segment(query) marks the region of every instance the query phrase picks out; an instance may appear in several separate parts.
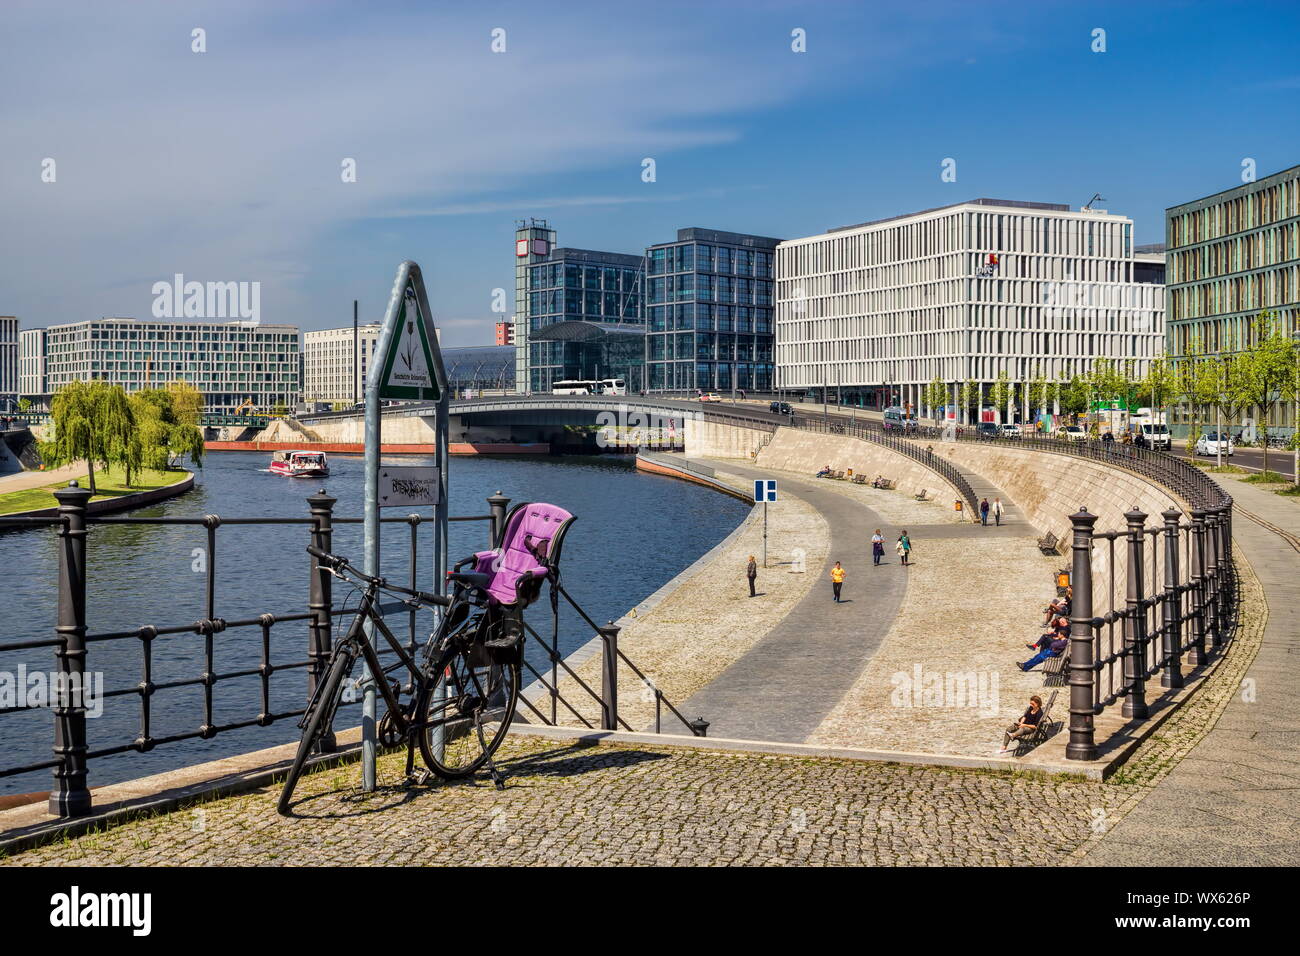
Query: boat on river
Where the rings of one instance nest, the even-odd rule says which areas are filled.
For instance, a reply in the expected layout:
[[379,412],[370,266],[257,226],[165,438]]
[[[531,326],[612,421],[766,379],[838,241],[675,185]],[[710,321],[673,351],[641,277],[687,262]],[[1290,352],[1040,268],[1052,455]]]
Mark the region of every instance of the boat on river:
[[317,451],[276,451],[273,455],[269,470],[273,473],[293,477],[325,477],[329,475],[328,463],[325,453]]

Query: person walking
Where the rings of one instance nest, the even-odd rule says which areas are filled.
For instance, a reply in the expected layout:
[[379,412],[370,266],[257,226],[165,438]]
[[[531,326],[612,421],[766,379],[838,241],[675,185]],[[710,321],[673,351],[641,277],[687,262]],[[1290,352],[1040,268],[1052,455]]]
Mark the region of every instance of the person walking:
[[878,567],[884,554],[883,537],[880,529],[878,527],[873,534],[871,540],[872,544],[873,564]]
[[993,514],[995,518],[995,524],[1000,527],[1000,522],[1004,512],[1004,508],[999,496],[995,498],[991,508]]
[[746,575],[749,583],[750,598],[756,596],[756,592],[755,588],[757,573],[757,563],[754,555],[749,555]]
[[841,590],[845,574],[845,570],[839,561],[836,561],[834,566],[831,571],[831,578],[833,591],[833,595],[835,603],[841,603]]
[[983,498],[980,503],[979,507],[981,520],[982,525],[987,526],[987,519],[990,508],[989,502],[987,498]]
[[910,555],[912,548],[909,535],[905,529],[902,531],[899,539],[903,549],[902,554],[902,564],[907,567],[910,563]]

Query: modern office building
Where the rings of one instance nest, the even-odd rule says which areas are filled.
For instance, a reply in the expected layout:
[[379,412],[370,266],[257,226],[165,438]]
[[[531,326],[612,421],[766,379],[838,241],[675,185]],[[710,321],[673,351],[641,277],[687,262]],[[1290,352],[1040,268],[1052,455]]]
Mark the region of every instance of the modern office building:
[[[1131,219],[1094,209],[1073,210],[1061,204],[978,199],[781,242],[777,248],[776,360],[779,386],[871,407],[902,404],[927,415],[921,393],[935,377],[948,387],[950,405],[958,405],[961,386],[972,382],[984,408],[988,389],[1004,373],[1012,384],[1088,373],[1097,359],[1132,360],[1132,373],[1143,375],[1151,359],[1162,352],[1164,337],[1164,289],[1154,280],[1157,255],[1134,256]],[[1027,388],[1016,388],[1019,417],[1028,419]]]
[[771,391],[774,383],[773,272],[777,239],[701,228],[680,228],[675,241],[650,246],[647,251],[647,389],[651,391]]
[[160,386],[181,378],[202,392],[207,412],[230,413],[240,410],[270,411],[294,406],[301,392],[299,329],[284,325],[248,325],[237,322],[212,323],[118,318],[104,319],[52,326],[46,330],[45,363],[48,388],[51,393],[72,381],[102,380],[121,385],[128,391]]
[[43,408],[48,404],[49,392],[46,373],[46,330],[41,328],[19,330],[19,380],[18,389],[20,397],[26,397]]
[[19,338],[18,319],[14,316],[0,316],[0,411],[11,411],[16,409],[20,389],[19,382]]
[[569,379],[623,378],[634,391],[644,387],[644,257],[556,246],[556,233],[541,219],[517,224],[515,246],[516,268],[516,308],[514,332],[516,355],[515,389],[520,392],[547,392],[555,381]]
[[441,350],[449,384],[455,395],[462,398],[467,391],[477,395],[514,391],[515,352],[512,346],[497,346],[449,348]]
[[325,402],[350,406],[363,400],[370,359],[374,354],[380,334],[380,324],[360,325],[355,331],[355,348],[353,326],[303,332],[303,400],[309,402]]

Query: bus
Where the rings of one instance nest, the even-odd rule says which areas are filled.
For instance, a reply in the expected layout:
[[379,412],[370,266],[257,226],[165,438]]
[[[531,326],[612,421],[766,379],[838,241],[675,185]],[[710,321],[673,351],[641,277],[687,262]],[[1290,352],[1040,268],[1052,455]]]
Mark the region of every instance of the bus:
[[917,425],[915,419],[911,417],[905,409],[896,405],[885,409],[883,415],[883,425],[884,429],[900,428],[906,430],[916,429]]
[[611,378],[598,380],[563,380],[554,382],[552,386],[552,394],[557,395],[627,395],[625,380],[620,378]]

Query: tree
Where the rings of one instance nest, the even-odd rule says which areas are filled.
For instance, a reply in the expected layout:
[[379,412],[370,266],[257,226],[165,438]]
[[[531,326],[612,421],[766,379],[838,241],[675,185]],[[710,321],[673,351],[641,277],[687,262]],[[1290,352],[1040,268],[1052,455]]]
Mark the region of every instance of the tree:
[[24,397],[19,399],[17,405],[19,412],[26,412],[30,410],[32,404],[30,399]]
[[195,386],[182,379],[176,379],[166,385],[167,392],[171,395],[172,408],[177,422],[197,427],[200,423],[205,406],[203,396]]
[[1279,403],[1289,400],[1294,384],[1296,358],[1291,341],[1283,332],[1278,318],[1268,311],[1263,311],[1256,317],[1253,328],[1253,347],[1238,354],[1234,362],[1239,368],[1240,395],[1246,405],[1258,408],[1263,424],[1263,471],[1268,472],[1268,429],[1275,409]]
[[1036,410],[1035,417],[1045,411],[1051,396],[1051,385],[1040,368],[1029,383],[1028,390],[1030,405]]
[[1151,362],[1141,384],[1141,393],[1147,397],[1153,410],[1163,414],[1169,402],[1177,393],[1177,377],[1173,368],[1165,356],[1161,355]]
[[[1203,389],[1216,413],[1216,433],[1223,437],[1225,420],[1230,423],[1243,411],[1244,391],[1242,386],[1240,365],[1231,359],[1220,361],[1208,361],[1203,363],[1205,381]],[[1221,467],[1223,463],[1222,443],[1220,442],[1216,460],[1217,465]]]
[[130,405],[121,386],[111,386],[102,381],[71,382],[54,395],[51,405],[54,433],[53,441],[41,443],[40,450],[43,462],[55,467],[82,460],[87,464],[89,485],[92,495],[97,493],[94,468],[96,463],[106,470],[114,464],[124,465],[128,484],[138,461],[133,443],[135,425]]
[[1059,386],[1059,400],[1062,414],[1077,415],[1082,413],[1087,409],[1089,400],[1089,386],[1076,374],[1067,381],[1062,381]]
[[947,386],[936,375],[924,391],[923,398],[937,424],[939,419],[939,409],[947,405],[949,401],[949,394]]
[[991,386],[989,390],[989,402],[997,409],[1000,421],[1005,412],[1011,398],[1011,387],[1006,370],[1000,372],[997,379]]
[[978,383],[969,380],[962,383],[959,394],[959,399],[961,406],[967,413],[967,421],[970,422],[969,413],[971,408],[977,405],[979,398],[979,388]]
[[[141,390],[131,396],[132,409],[137,423],[137,439],[140,459],[145,467],[158,472],[164,471],[171,467],[173,459],[188,455],[195,464],[201,467],[204,448],[202,432],[196,424],[182,420],[182,414],[176,409],[176,396],[170,386],[166,389]],[[186,415],[193,417],[192,405],[187,405]]]

